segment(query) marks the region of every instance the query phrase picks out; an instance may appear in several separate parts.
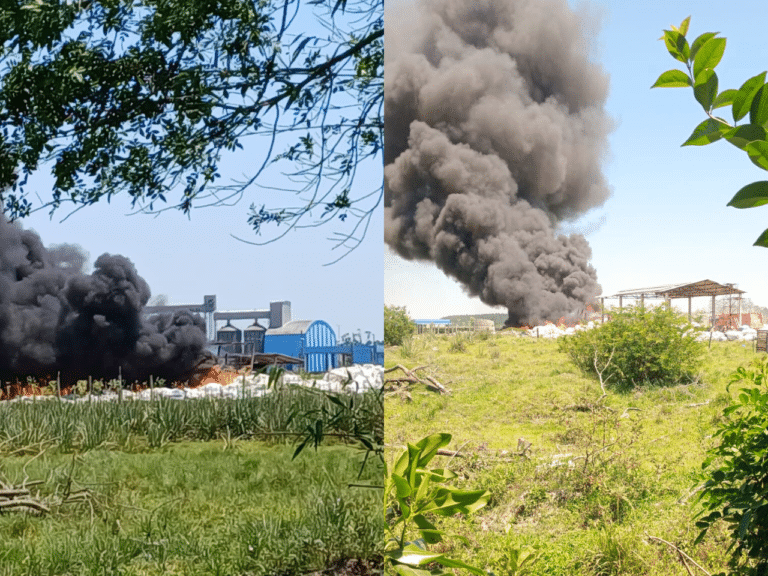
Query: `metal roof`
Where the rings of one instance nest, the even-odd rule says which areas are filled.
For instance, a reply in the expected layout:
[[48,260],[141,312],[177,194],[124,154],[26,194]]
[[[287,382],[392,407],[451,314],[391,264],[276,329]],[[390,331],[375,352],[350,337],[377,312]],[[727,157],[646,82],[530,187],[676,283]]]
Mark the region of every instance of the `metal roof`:
[[294,320],[284,324],[281,327],[267,330],[266,334],[271,335],[305,334],[310,325],[314,323],[314,321],[302,320]]
[[746,292],[732,286],[720,284],[707,279],[702,281],[677,284],[673,284],[619,291],[610,297],[626,296],[631,297],[682,298],[694,297],[728,295],[726,294],[743,294]]

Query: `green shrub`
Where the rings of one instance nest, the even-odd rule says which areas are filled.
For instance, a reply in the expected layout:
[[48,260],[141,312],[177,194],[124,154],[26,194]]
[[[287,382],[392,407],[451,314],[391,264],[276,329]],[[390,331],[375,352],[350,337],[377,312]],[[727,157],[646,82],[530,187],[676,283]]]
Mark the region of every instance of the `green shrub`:
[[416,329],[416,325],[409,316],[405,307],[389,306],[385,306],[384,311],[384,341],[385,345],[401,345],[403,341],[413,335]]
[[651,309],[636,307],[613,313],[610,321],[596,328],[561,338],[559,342],[559,349],[567,354],[578,368],[587,373],[597,374],[602,372],[602,381],[613,387],[624,390],[643,385],[672,385],[691,382],[696,378],[698,363],[705,346],[695,341],[692,333],[685,333],[691,327],[682,317],[667,306],[663,305]]
[[450,343],[448,351],[452,353],[461,353],[466,352],[468,339],[464,334],[456,332],[453,336],[450,341]]
[[768,357],[762,356],[755,360],[751,369],[739,368],[733,375],[728,389],[735,384],[741,385],[737,399],[724,410],[724,418],[714,436],[720,439],[720,444],[710,450],[703,467],[707,479],[698,499],[702,506],[701,518],[696,524],[701,530],[696,542],[700,541],[715,522],[725,521],[730,530],[732,555],[729,562],[732,574],[755,576],[768,574],[768,433]]

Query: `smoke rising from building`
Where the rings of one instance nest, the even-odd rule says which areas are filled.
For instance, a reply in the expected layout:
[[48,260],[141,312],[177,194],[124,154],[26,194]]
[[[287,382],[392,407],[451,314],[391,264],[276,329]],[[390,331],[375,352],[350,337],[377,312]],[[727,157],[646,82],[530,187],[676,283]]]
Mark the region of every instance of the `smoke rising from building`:
[[443,272],[459,281],[469,294],[492,306],[507,306],[511,326],[573,314],[601,293],[595,269],[589,264],[591,249],[583,236],[557,234],[557,223],[577,217],[604,203],[611,193],[601,170],[612,123],[604,109],[608,91],[608,74],[590,60],[583,20],[569,8],[566,0],[422,0],[388,5],[385,60],[385,241],[403,258],[433,261]]
[[144,318],[141,311],[151,296],[149,287],[130,260],[120,255],[103,254],[96,260],[93,273],[87,274],[83,271],[87,256],[78,246],[64,245],[46,248],[37,234],[8,221],[0,213],[0,379],[8,380],[21,376],[54,376],[60,371],[63,380],[70,382],[90,375],[96,378],[116,378],[120,369],[126,380],[144,380],[151,375],[172,380],[186,379],[201,357],[206,343],[204,321],[198,316],[184,312]]

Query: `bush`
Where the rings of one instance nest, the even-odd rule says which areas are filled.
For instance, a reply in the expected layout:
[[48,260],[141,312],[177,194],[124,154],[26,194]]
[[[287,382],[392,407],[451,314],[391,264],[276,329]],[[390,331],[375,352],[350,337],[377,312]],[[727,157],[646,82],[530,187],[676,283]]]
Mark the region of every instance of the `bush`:
[[768,573],[768,462],[768,358],[764,356],[755,360],[751,369],[739,368],[733,375],[728,389],[734,384],[742,385],[737,399],[724,410],[725,419],[713,436],[720,439],[720,444],[711,450],[703,465],[707,478],[698,500],[703,506],[702,516],[696,524],[701,530],[696,542],[700,541],[714,523],[723,520],[728,525],[732,541],[730,550],[734,551],[729,562],[731,574],[748,575],[764,575]]
[[652,309],[637,307],[612,313],[612,320],[596,328],[560,338],[559,349],[567,354],[578,368],[587,373],[597,374],[599,368],[602,372],[602,381],[615,388],[627,389],[642,385],[672,385],[690,382],[696,378],[698,361],[704,351],[704,345],[695,341],[690,326],[684,318],[663,304]]
[[384,341],[385,345],[402,345],[403,341],[412,336],[416,329],[416,325],[409,316],[405,307],[389,306],[385,306],[384,311]]

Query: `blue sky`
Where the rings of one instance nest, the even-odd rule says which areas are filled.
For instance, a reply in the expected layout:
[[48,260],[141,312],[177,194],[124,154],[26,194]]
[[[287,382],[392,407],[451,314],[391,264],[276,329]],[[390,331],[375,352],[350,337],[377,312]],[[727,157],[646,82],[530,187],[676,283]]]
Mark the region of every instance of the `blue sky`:
[[[630,2],[596,0],[590,3],[570,2],[571,6],[587,15],[592,35],[592,58],[610,74],[610,91],[607,108],[617,125],[610,138],[610,151],[603,168],[614,193],[603,206],[564,226],[563,232],[584,232],[592,248],[592,260],[605,296],[626,289],[706,279],[735,283],[757,304],[768,307],[768,283],[764,274],[768,268],[768,249],[751,246],[768,225],[768,207],[740,210],[725,206],[741,187],[757,180],[768,180],[768,174],[754,166],[744,153],[722,140],[706,147],[680,147],[697,125],[707,117],[688,88],[649,89],[663,71],[685,66],[671,58],[660,38],[663,30],[691,15],[689,41],[704,32],[717,32],[728,40],[724,56],[717,69],[721,90],[740,87],[745,80],[768,68],[768,47],[764,42],[763,3],[740,1],[729,3],[687,0]],[[475,314],[506,310],[488,308],[477,299],[468,297],[459,285],[430,264],[404,261],[385,249],[385,304],[406,306],[414,318],[429,318],[452,314]],[[716,112],[733,123],[729,107]],[[706,305],[706,300],[694,301],[694,308]]]
[[[20,222],[23,227],[36,230],[46,246],[63,243],[78,244],[89,254],[90,266],[103,253],[121,254],[129,258],[151,287],[153,296],[165,295],[169,304],[202,303],[204,294],[216,294],[218,310],[269,309],[269,301],[286,300],[291,302],[293,319],[326,320],[337,333],[337,337],[360,330],[364,340],[369,330],[380,340],[383,336],[382,210],[376,211],[363,244],[336,264],[323,266],[339,257],[339,250],[334,250],[333,234],[350,228],[349,223],[337,222],[323,227],[294,231],[273,243],[263,246],[248,245],[235,239],[233,235],[247,240],[264,241],[281,232],[285,226],[266,225],[261,236],[256,236],[246,222],[250,203],[272,207],[297,205],[296,198],[288,193],[252,188],[235,206],[193,209],[190,220],[177,210],[169,210],[156,216],[133,214],[129,202],[119,198],[83,209],[64,219],[70,212],[65,205],[51,219],[46,211],[38,212]],[[223,184],[253,173],[263,160],[267,138],[252,138],[242,142],[245,148],[236,155],[224,153],[220,169]],[[382,175],[381,160],[361,167],[356,185],[359,196],[380,186]],[[277,165],[258,182],[265,186],[285,187],[291,185],[282,173],[291,165]],[[30,179],[43,200],[50,197],[50,180],[45,169]],[[170,193],[169,200],[181,195]]]

